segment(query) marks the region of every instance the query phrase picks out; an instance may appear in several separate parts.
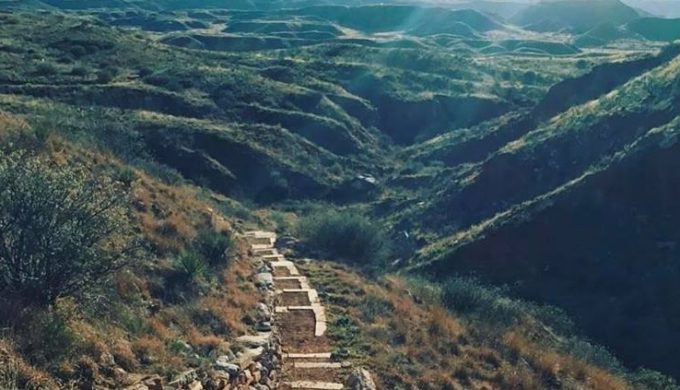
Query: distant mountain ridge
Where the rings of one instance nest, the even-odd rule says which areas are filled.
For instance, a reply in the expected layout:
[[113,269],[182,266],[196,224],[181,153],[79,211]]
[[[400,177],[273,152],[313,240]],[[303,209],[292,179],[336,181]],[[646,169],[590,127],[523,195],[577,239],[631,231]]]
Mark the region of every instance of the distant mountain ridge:
[[557,0],[540,2],[525,9],[510,19],[512,23],[522,26],[535,24],[550,21],[562,24],[577,32],[584,32],[604,23],[611,23],[617,25],[623,24],[640,17],[639,12],[618,0]]

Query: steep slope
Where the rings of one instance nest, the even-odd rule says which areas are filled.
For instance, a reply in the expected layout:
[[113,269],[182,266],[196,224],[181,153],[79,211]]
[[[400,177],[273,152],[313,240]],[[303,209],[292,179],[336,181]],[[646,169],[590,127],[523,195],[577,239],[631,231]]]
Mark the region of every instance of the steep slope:
[[543,1],[520,12],[510,20],[519,26],[532,25],[546,21],[558,22],[577,32],[584,32],[604,23],[619,25],[640,17],[637,11],[618,0],[560,0],[556,1]]
[[[438,178],[439,182],[451,181],[456,184],[440,187],[436,193],[438,199],[426,213],[430,226],[438,221],[447,227],[458,226],[457,233],[424,249],[419,256],[424,264],[415,266],[439,277],[453,273],[477,273],[495,282],[516,284],[516,292],[531,299],[542,299],[567,309],[590,334],[611,347],[631,366],[644,365],[678,374],[669,357],[680,341],[671,334],[679,309],[665,297],[679,293],[665,280],[679,271],[674,261],[676,237],[671,226],[678,217],[673,200],[677,186],[677,137],[680,91],[680,58],[676,58],[632,80],[608,94],[559,114],[532,131],[505,146],[482,162],[459,168],[448,179]],[[642,302],[656,302],[659,306],[653,309]],[[623,318],[637,318],[633,323]]]
[[680,342],[675,330],[680,310],[677,297],[680,293],[675,282],[680,275],[680,269],[676,261],[678,236],[674,227],[680,213],[674,202],[680,180],[677,173],[680,166],[678,136],[678,118],[668,124],[650,131],[618,153],[594,166],[580,177],[550,193],[519,205],[460,235],[445,245],[446,249],[437,262],[425,267],[426,272],[441,276],[454,270],[458,273],[474,272],[495,283],[512,283],[517,285],[515,292],[526,298],[541,300],[565,309],[576,318],[579,325],[598,342],[607,345],[628,365],[654,368],[678,376],[677,366],[672,361]]
[[[431,209],[464,210],[453,217],[465,227],[492,216],[507,207],[537,196],[578,176],[590,165],[604,156],[611,154],[641,135],[647,129],[664,124],[677,115],[676,100],[676,75],[673,70],[676,63],[680,60],[676,59],[632,80],[620,88],[594,101],[569,109],[501,148],[483,161],[466,168],[454,178],[458,183],[448,188],[442,188],[442,193]],[[447,224],[452,222],[449,215],[442,215],[441,221]]]

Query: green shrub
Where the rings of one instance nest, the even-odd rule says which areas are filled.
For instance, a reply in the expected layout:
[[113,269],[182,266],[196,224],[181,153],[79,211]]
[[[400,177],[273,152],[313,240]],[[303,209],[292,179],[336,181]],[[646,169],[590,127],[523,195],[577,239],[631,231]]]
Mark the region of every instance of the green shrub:
[[123,264],[126,258],[137,248],[129,219],[126,194],[110,179],[101,175],[92,175],[86,168],[77,165],[65,166],[56,166],[49,158],[31,155],[26,152],[15,152],[0,157],[0,229],[3,237],[0,247],[0,291],[4,296],[18,298],[27,304],[48,305],[54,302],[57,298],[77,293],[106,277]]
[[390,302],[385,300],[378,297],[370,295],[363,299],[361,305],[360,303],[362,320],[370,323],[374,322],[376,318],[383,316],[394,311],[394,307]]
[[300,236],[308,245],[332,258],[344,261],[351,264],[372,265],[382,264],[387,260],[390,254],[390,243],[388,237],[380,227],[361,215],[349,212],[343,213],[332,211],[322,211],[311,214],[299,220],[297,229]]
[[680,387],[675,379],[666,376],[658,372],[646,369],[639,369],[633,376],[631,382],[638,387],[656,390],[678,390]]
[[227,231],[219,232],[212,229],[201,229],[198,233],[193,243],[193,246],[197,254],[199,254],[209,264],[213,266],[224,263],[227,258],[229,249],[231,248],[233,241],[231,233]]
[[58,305],[39,310],[31,314],[31,317],[23,324],[21,334],[22,340],[20,344],[24,355],[30,357],[31,361],[44,365],[48,365],[57,366],[59,362],[65,358],[72,357],[82,345],[82,341],[79,336],[70,326],[68,321],[73,314],[72,309],[64,310]]
[[54,75],[58,73],[58,69],[56,65],[54,63],[50,62],[42,62],[38,64],[37,63],[35,70],[35,74],[41,76],[50,76]]
[[452,278],[443,283],[443,295],[442,297],[444,305],[451,310],[460,313],[468,313],[478,309],[484,304],[488,304],[494,300],[490,291],[484,289],[475,279],[469,278]]
[[504,293],[502,289],[483,285],[475,278],[465,277],[453,277],[442,284],[442,302],[449,310],[461,314],[473,316],[488,324],[492,324],[495,326],[508,326],[526,314],[526,308],[521,301],[508,298]]
[[118,73],[118,70],[112,67],[107,67],[97,72],[97,82],[103,84],[109,83],[114,80]]
[[133,182],[138,178],[137,174],[133,168],[127,167],[121,167],[116,173],[115,177],[116,181],[122,183],[126,188],[130,188]]
[[195,280],[199,276],[204,274],[207,269],[204,259],[197,253],[190,251],[186,251],[178,256],[175,261],[175,268],[182,276],[185,281]]
[[80,66],[74,66],[71,71],[71,75],[81,77],[85,76],[88,74],[88,70],[87,67],[79,65]]
[[11,354],[10,351],[3,349],[2,346],[5,342],[4,340],[0,340],[0,389],[18,389],[19,367],[19,363],[16,357]]

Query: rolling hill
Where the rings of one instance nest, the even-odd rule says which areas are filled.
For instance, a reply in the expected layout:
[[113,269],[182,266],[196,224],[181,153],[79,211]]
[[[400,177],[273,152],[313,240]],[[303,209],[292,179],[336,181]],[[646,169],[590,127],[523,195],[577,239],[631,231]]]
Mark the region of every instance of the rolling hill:
[[[51,169],[73,167],[110,181],[129,193],[133,232],[145,251],[91,291],[57,300],[51,308],[13,307],[0,279],[0,326],[11,329],[0,335],[0,389],[10,360],[23,387],[118,388],[152,380],[184,389],[187,375],[211,389],[216,375],[246,353],[237,337],[277,326],[271,312],[265,325],[259,296],[270,269],[253,246],[249,252],[239,235],[250,229],[277,231],[281,240],[276,246],[310,278],[329,311],[323,355],[374,371],[377,382],[387,389],[517,389],[676,390],[678,385],[664,374],[680,377],[674,353],[680,346],[677,230],[680,151],[680,46],[663,44],[673,36],[674,21],[644,17],[618,0],[560,0],[535,4],[495,2],[424,3],[361,1],[184,1],[176,0],[98,1],[48,0],[17,5],[0,2],[0,164],[8,152],[26,146]],[[310,232],[331,236],[310,240]]]
[[[666,199],[675,196],[678,113],[677,109],[680,60],[676,57],[638,76],[634,76],[618,88],[584,104],[567,108],[478,162],[454,172],[448,179],[438,178],[439,183],[456,183],[436,189],[438,200],[425,212],[430,227],[436,225],[437,217],[447,226],[459,226],[456,233],[423,249],[421,253],[424,263],[415,267],[442,278],[448,272],[472,272],[499,283],[518,283],[517,293],[525,297],[546,297],[548,302],[566,308],[588,332],[634,365],[646,365],[677,374],[669,359],[680,340],[672,336],[677,310],[669,296],[679,292],[664,281],[679,271],[674,259],[676,237],[670,227],[678,216]],[[632,314],[636,321],[624,320]]]
[[510,19],[512,22],[521,26],[549,22],[558,23],[578,32],[584,32],[597,26],[606,23],[618,25],[628,22],[641,16],[637,11],[618,0],[562,0],[560,1],[544,1],[526,8]]
[[671,42],[680,38],[680,19],[647,18],[639,18],[626,24],[626,29],[630,31],[638,34],[647,39],[655,41],[666,41]]

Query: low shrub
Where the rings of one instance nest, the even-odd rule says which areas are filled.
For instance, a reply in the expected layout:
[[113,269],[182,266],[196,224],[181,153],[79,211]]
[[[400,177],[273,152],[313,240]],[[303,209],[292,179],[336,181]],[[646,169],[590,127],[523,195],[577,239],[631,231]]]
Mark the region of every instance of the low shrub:
[[35,74],[41,76],[50,76],[54,75],[58,73],[58,70],[57,65],[51,62],[42,62],[38,64],[37,64],[35,68]]
[[109,83],[114,80],[118,73],[118,69],[110,67],[107,67],[97,72],[97,82],[102,84],[106,84]]
[[63,305],[59,303],[53,307],[36,310],[26,320],[24,324],[24,330],[20,335],[22,340],[20,344],[24,356],[29,356],[29,360],[43,366],[50,366],[55,367],[65,359],[75,356],[82,342],[78,334],[71,328],[69,321],[74,314],[73,305],[69,304]]
[[228,252],[233,243],[233,240],[230,232],[226,231],[216,231],[213,229],[201,229],[198,233],[192,245],[195,250],[206,262],[212,266],[225,263],[228,256]]
[[394,307],[391,302],[381,298],[372,295],[368,295],[361,304],[361,316],[363,321],[371,323],[375,322],[376,319],[394,311]]
[[[474,278],[468,277],[452,277],[442,284],[442,304],[452,311],[460,314],[472,316],[487,324],[492,324],[496,327],[507,327],[520,320],[527,315],[536,316],[540,310],[539,306],[517,299],[510,298],[504,289],[485,285]],[[542,320],[549,319],[544,311]]]
[[5,297],[17,297],[24,303],[46,306],[51,304],[61,297],[75,295],[107,277],[133,255],[138,247],[132,230],[126,193],[107,177],[95,177],[84,167],[75,165],[63,167],[57,166],[48,158],[20,151],[0,157],[0,222],[5,248],[0,254],[0,292]]
[[89,72],[87,67],[78,65],[80,66],[74,66],[71,70],[71,75],[81,77],[86,76]]
[[[16,356],[13,356],[11,352],[8,348],[3,348],[3,344],[0,344],[0,389],[18,389],[19,366],[19,362]],[[0,342],[4,342],[1,339]]]
[[390,256],[391,246],[388,237],[381,227],[372,222],[367,218],[356,213],[348,212],[343,213],[334,211],[322,211],[313,213],[299,220],[297,228],[298,234],[308,245],[332,258],[344,261],[350,264],[365,265],[375,265],[384,264]]
[[639,387],[657,390],[675,390],[680,389],[680,386],[676,380],[670,377],[668,377],[658,372],[646,369],[639,369],[633,376],[631,382]]
[[198,254],[192,251],[185,251],[175,259],[175,269],[182,275],[184,280],[188,281],[192,280],[205,273],[207,266],[202,257]]

